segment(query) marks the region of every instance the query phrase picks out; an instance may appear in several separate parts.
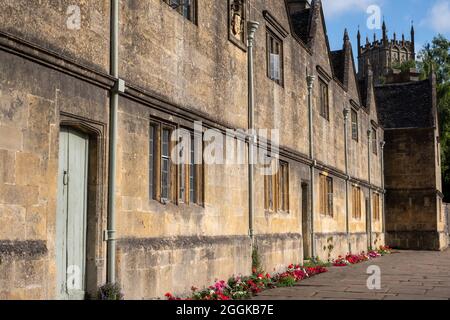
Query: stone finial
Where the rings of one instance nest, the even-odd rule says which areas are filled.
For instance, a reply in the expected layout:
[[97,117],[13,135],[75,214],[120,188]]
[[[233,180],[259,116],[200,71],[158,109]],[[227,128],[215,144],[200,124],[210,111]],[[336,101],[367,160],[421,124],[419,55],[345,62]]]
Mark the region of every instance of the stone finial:
[[344,35],[344,42],[349,41],[350,40],[347,28],[345,28]]

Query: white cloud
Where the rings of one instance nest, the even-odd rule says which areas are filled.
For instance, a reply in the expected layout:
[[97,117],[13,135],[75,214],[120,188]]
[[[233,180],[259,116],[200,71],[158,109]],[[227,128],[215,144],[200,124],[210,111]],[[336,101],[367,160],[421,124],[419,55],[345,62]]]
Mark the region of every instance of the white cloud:
[[322,0],[323,4],[325,15],[326,13],[327,18],[332,18],[337,17],[345,13],[353,12],[358,11],[365,13],[368,7],[372,5],[379,5],[381,1],[377,0]]
[[421,26],[427,26],[437,32],[442,33],[450,32],[450,0],[438,0],[432,7],[429,11],[425,19],[421,21]]

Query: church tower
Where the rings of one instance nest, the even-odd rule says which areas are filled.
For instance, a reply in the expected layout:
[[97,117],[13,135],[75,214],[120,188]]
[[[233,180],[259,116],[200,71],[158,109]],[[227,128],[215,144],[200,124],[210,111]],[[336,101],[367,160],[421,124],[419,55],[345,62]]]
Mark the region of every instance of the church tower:
[[361,45],[361,34],[359,30],[358,31],[357,39],[358,43],[358,75],[359,79],[363,79],[366,75],[367,65],[369,60],[372,67],[375,84],[381,83],[386,76],[394,69],[403,63],[409,61],[415,61],[415,51],[414,26],[411,27],[411,36],[409,41],[405,40],[405,36],[402,35],[401,39],[397,39],[396,33],[393,34],[393,38],[389,40],[388,33],[385,21],[383,21],[382,30],[382,38],[378,41],[375,33],[373,42],[369,42],[369,38],[367,36],[365,45]]

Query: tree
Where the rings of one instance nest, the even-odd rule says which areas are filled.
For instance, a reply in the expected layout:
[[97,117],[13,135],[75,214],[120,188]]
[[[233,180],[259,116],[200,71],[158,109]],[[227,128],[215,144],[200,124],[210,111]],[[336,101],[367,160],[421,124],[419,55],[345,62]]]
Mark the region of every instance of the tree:
[[418,56],[419,60],[418,64],[419,68],[422,73],[422,77],[427,78],[433,69],[436,73],[437,81],[438,84],[448,83],[450,79],[450,41],[440,34],[434,38],[431,44],[429,43],[425,44],[422,50],[420,51]]
[[442,172],[443,188],[446,202],[450,202],[450,41],[442,35],[438,35],[433,39],[431,44],[427,43],[419,53],[418,58],[419,58],[418,67],[421,73],[421,78],[426,79],[433,70],[436,73],[437,85],[437,91],[439,126],[441,146]]

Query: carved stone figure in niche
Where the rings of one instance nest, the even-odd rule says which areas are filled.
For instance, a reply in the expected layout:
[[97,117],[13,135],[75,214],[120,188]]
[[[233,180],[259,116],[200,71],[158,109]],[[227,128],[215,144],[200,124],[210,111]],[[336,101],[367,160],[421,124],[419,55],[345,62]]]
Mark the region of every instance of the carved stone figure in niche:
[[245,0],[229,0],[229,4],[230,26],[229,25],[230,31],[230,35],[233,40],[237,40],[240,44],[244,44],[245,24],[246,17],[245,16],[246,12],[245,11]]

